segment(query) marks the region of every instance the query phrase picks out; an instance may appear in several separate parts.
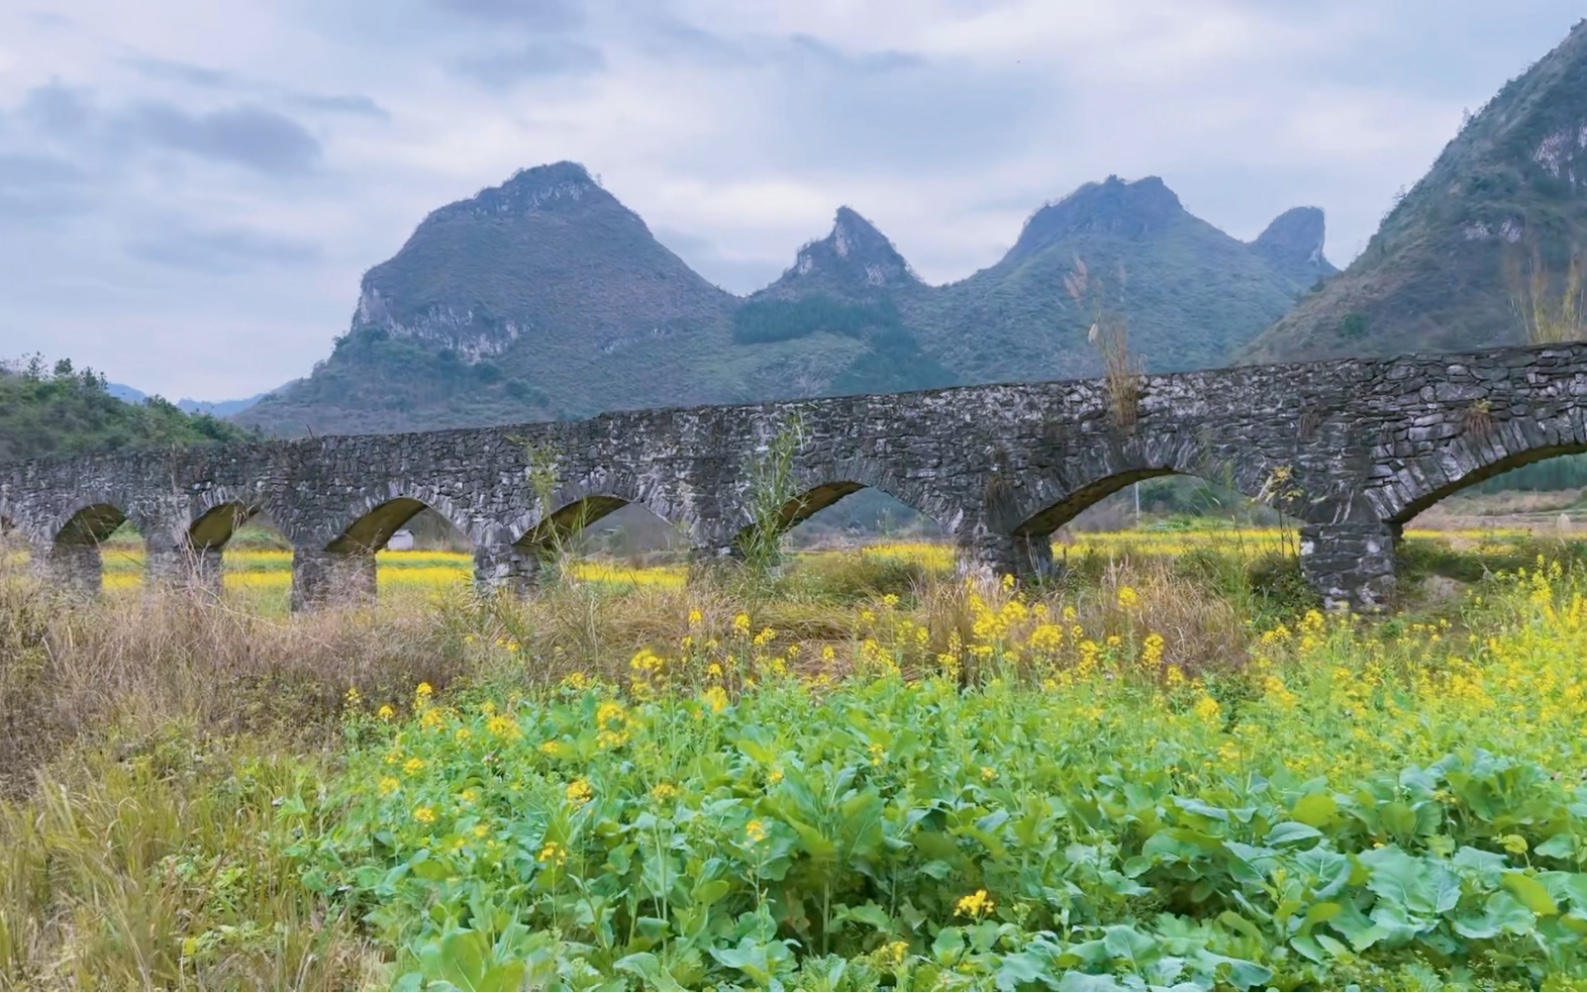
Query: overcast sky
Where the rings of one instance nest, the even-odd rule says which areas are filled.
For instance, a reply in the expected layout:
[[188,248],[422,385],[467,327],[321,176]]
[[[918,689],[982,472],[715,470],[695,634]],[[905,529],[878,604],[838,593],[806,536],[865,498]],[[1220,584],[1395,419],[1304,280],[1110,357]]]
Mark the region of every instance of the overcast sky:
[[1360,251],[1398,187],[1415,183],[1471,110],[1556,44],[1583,12],[1572,0],[631,0],[0,0],[0,356],[69,356],[146,391],[216,400],[253,394],[305,374],[347,327],[362,271],[392,255],[429,210],[503,181],[517,168],[563,159],[579,160],[701,274],[738,293],[771,281],[844,202],[872,219],[929,282],[956,281],[999,258],[1032,210],[1091,179],[1161,175],[1192,212],[1246,240],[1287,207],[1312,203],[1328,212],[1328,254],[1341,266]]

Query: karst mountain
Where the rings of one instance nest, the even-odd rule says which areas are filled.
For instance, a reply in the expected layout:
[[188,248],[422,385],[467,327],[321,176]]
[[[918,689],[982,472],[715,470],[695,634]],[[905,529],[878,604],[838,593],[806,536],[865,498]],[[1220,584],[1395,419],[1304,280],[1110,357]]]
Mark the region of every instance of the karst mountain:
[[1521,343],[1529,339],[1521,314],[1539,304],[1554,310],[1570,291],[1571,256],[1587,254],[1587,24],[1584,20],[1556,48],[1508,84],[1478,112],[1468,117],[1425,176],[1398,199],[1361,255],[1317,293],[1309,295],[1239,355],[1243,361],[1324,359],[1350,355],[1380,356],[1415,351],[1452,351]]
[[[1334,272],[1322,254],[1323,217],[1315,208],[1288,212],[1255,242],[1243,243],[1188,212],[1158,177],[1090,183],[1033,213],[1005,258],[959,282],[934,287],[920,280],[896,246],[855,208],[840,207],[828,234],[801,247],[780,279],[745,298],[714,287],[656,239],[642,219],[573,162],[523,169],[503,184],[430,213],[396,254],[365,274],[348,331],[312,374],[237,415],[239,420],[278,434],[394,431],[591,415],[602,410],[914,389],[944,385],[1090,374],[1101,366],[1087,333],[1099,305],[1127,319],[1132,347],[1151,371],[1222,364],[1292,306],[1320,276]],[[1065,287],[1078,266],[1089,272],[1087,293],[1076,298]]]

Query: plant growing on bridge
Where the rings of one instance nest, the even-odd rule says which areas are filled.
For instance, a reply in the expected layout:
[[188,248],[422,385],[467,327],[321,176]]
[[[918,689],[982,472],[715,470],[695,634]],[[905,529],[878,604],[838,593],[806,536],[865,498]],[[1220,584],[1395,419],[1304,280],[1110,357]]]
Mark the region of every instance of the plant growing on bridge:
[[801,416],[795,411],[768,440],[764,449],[756,452],[749,466],[751,524],[741,537],[739,550],[755,584],[761,585],[781,561],[783,537],[791,522],[797,520],[803,507],[802,497],[796,488],[793,476],[793,461],[804,440],[804,424]]
[[1292,506],[1306,497],[1306,491],[1295,482],[1293,467],[1287,463],[1274,466],[1267,475],[1256,497],[1257,502],[1271,507],[1280,512],[1279,521],[1280,544],[1283,554],[1293,556],[1299,553],[1298,536],[1294,534],[1283,514],[1284,508]]
[[561,480],[558,469],[559,453],[554,443],[549,441],[525,442],[526,475],[540,511],[540,521],[532,533],[535,550],[549,567],[550,579],[573,575],[568,567],[572,554],[570,539],[581,531],[586,522],[587,508],[581,501],[569,509],[565,519],[558,520],[557,498]]
[[[1091,275],[1083,259],[1076,255],[1074,267],[1064,277],[1065,293],[1079,305],[1089,298],[1094,317],[1088,331],[1088,341],[1098,347],[1102,359],[1105,386],[1109,399],[1111,415],[1116,426],[1123,431],[1132,431],[1138,417],[1140,382],[1143,370],[1140,360],[1129,351],[1125,318],[1107,309],[1105,285],[1101,279]],[[1117,268],[1120,297],[1126,284],[1126,272],[1121,262]]]
[[1462,414],[1462,431],[1479,439],[1487,439],[1493,431],[1492,405],[1488,398],[1484,397],[1473,402]]

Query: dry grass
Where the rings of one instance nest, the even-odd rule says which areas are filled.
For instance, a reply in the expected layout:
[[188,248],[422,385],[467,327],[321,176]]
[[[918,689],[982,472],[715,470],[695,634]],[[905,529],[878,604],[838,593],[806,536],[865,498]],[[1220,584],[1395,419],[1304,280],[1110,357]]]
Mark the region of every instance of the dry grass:
[[1534,241],[1525,260],[1517,253],[1507,258],[1505,275],[1512,309],[1522,326],[1526,340],[1534,344],[1554,344],[1587,339],[1587,253],[1573,245],[1565,272],[1561,276],[1551,272],[1543,258],[1540,246]]
[[174,721],[186,721],[217,735],[264,731],[303,743],[335,733],[343,694],[356,686],[369,698],[404,698],[419,679],[442,685],[459,674],[459,654],[447,644],[454,634],[437,612],[387,602],[372,610],[331,612],[289,619],[264,617],[226,604],[179,594],[110,597],[91,605],[69,603],[23,576],[0,574],[0,731],[0,791],[27,788],[33,770],[72,743],[111,730],[134,741]]
[[[1102,280],[1091,274],[1083,258],[1076,256],[1073,267],[1064,277],[1065,293],[1079,305],[1090,299],[1093,311],[1093,320],[1088,333],[1088,341],[1099,349],[1103,364],[1105,388],[1108,394],[1111,414],[1116,426],[1123,431],[1131,431],[1137,421],[1141,378],[1144,370],[1141,362],[1129,349],[1126,323],[1122,315],[1114,312],[1107,306],[1105,287]],[[1116,277],[1118,291],[1121,297],[1127,278],[1121,262]]]

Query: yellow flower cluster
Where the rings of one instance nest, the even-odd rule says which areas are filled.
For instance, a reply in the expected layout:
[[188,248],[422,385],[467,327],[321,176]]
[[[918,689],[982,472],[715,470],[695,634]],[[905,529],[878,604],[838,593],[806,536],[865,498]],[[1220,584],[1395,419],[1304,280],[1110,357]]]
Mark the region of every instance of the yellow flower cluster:
[[995,906],[994,900],[990,897],[985,889],[980,889],[973,893],[963,897],[956,903],[955,910],[958,915],[979,919],[991,913]]

